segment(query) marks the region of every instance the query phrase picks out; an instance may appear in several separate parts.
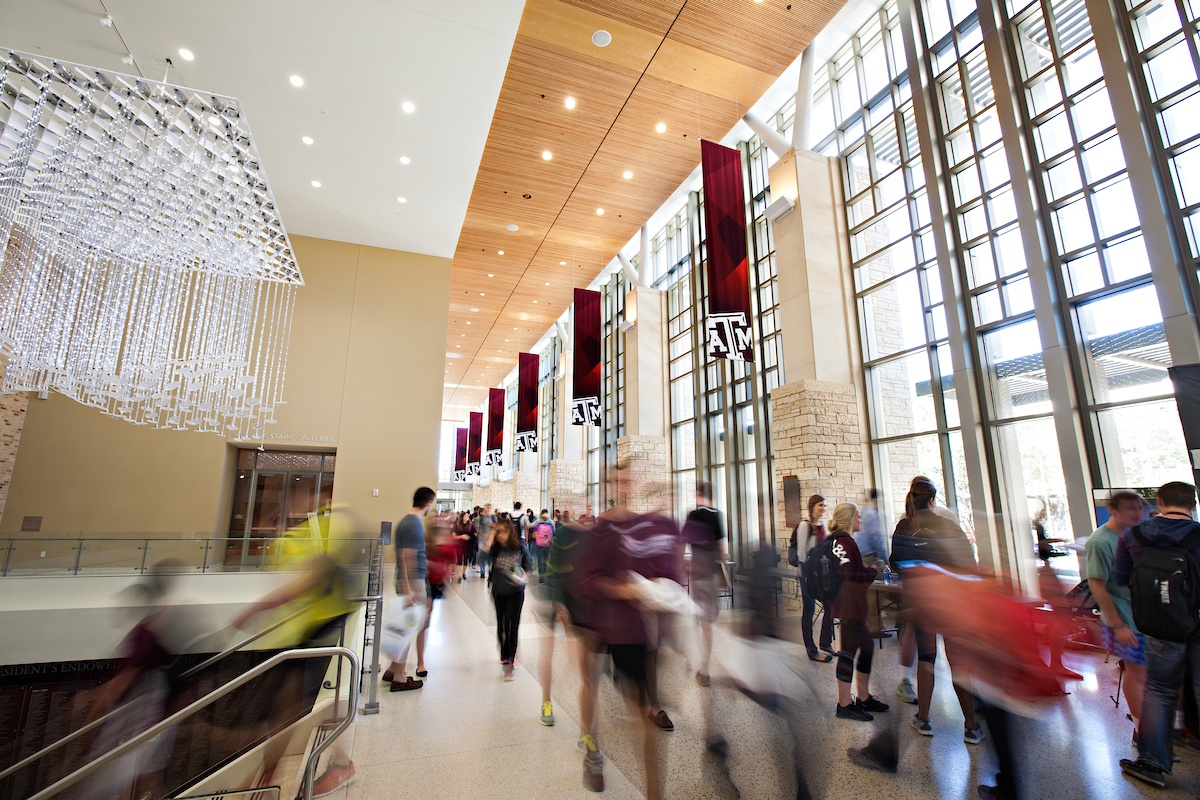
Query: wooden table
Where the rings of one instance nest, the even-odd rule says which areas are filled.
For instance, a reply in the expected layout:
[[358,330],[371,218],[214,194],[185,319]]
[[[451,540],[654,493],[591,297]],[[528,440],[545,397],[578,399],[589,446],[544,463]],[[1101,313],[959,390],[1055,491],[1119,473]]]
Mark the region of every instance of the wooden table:
[[[873,581],[869,588],[869,592],[874,596],[876,616],[876,631],[885,632],[882,623],[882,612],[885,608],[894,610],[898,613],[902,608],[902,587],[897,579],[893,578],[893,583],[885,583],[880,580]],[[886,630],[893,631],[898,631],[898,627]],[[881,638],[880,643],[881,649],[883,640]]]

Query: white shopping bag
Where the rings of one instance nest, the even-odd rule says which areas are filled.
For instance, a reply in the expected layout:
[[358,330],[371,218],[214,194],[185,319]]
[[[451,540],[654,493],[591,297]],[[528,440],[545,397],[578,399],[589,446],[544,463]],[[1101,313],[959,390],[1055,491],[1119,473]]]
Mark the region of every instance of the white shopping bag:
[[426,608],[424,602],[413,604],[407,596],[398,596],[385,606],[380,643],[380,650],[389,660],[398,661],[403,657],[412,641],[425,624]]

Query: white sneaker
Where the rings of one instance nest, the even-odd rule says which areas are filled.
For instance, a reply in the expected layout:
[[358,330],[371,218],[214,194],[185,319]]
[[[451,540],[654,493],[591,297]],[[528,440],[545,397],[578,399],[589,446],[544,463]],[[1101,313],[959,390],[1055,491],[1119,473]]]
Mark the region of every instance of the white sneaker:
[[509,682],[513,681],[515,678],[515,674],[513,666],[511,664],[506,666],[504,672],[504,681]]
[[913,704],[917,703],[918,698],[911,681],[907,678],[902,678],[897,687],[896,694],[902,701],[909,704]]

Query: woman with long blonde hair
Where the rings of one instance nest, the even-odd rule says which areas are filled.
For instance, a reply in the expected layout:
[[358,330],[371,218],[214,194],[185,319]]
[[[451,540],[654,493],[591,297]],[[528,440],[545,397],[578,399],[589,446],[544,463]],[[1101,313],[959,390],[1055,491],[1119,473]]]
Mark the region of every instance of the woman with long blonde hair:
[[[876,576],[875,568],[865,566],[852,535],[861,528],[861,517],[856,505],[843,502],[835,508],[828,527],[832,541],[832,554],[836,560],[841,577],[841,585],[833,604],[833,613],[841,622],[838,660],[836,668],[838,695],[837,718],[865,721],[873,720],[872,712],[885,712],[890,707],[869,693],[869,681],[873,660],[874,640],[867,628],[867,595],[870,585]],[[855,683],[855,699],[851,698],[851,681]]]

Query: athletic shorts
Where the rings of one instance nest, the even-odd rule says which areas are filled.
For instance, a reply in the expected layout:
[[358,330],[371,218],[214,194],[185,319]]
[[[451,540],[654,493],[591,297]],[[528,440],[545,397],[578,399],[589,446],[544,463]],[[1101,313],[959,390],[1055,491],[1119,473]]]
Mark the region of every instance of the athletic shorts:
[[617,644],[608,646],[608,651],[612,658],[614,668],[620,676],[629,680],[643,693],[647,687],[647,673],[648,650],[645,644]]
[[1108,652],[1120,659],[1132,664],[1141,665],[1145,664],[1145,650],[1144,637],[1141,633],[1137,634],[1138,648],[1131,648],[1124,644],[1117,638],[1113,629],[1102,623],[1103,645]]
[[708,622],[716,622],[719,614],[718,605],[718,579],[716,574],[707,576],[701,576],[693,575],[691,579],[691,593],[693,598],[700,610],[701,617]]

